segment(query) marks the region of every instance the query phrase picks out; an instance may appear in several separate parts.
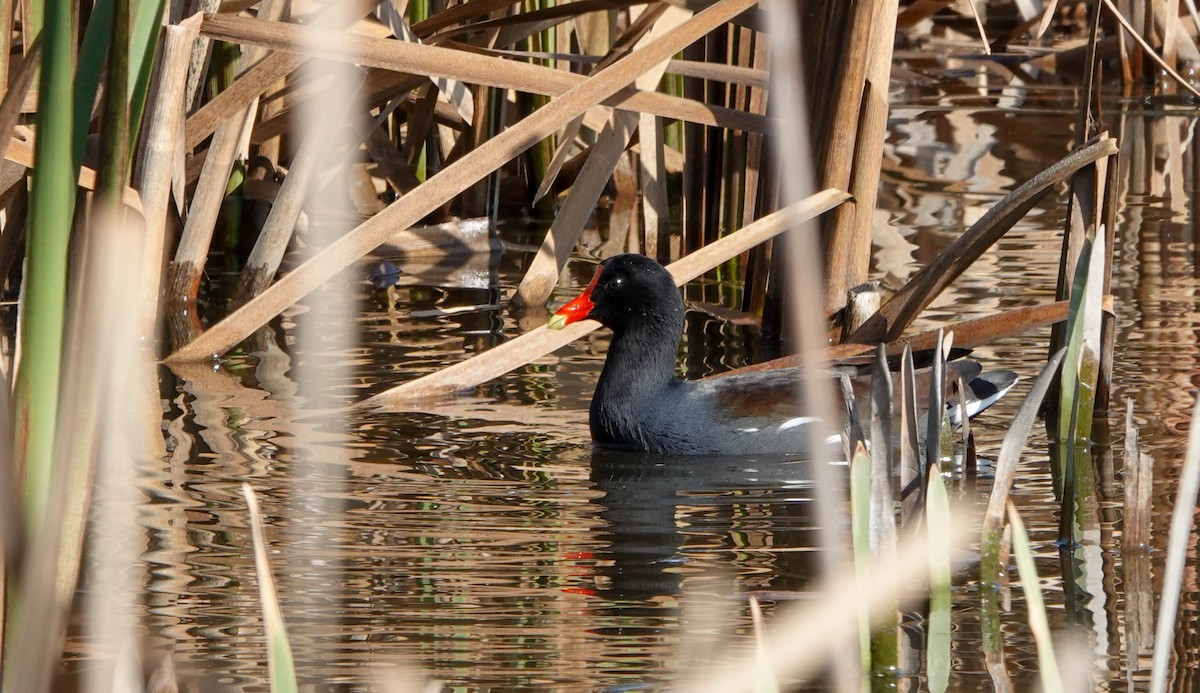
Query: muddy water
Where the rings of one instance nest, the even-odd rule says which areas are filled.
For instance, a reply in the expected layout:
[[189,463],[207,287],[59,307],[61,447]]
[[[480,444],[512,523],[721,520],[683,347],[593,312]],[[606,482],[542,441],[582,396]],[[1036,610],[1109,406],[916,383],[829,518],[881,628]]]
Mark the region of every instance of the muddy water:
[[[386,690],[410,676],[428,676],[452,690],[659,690],[749,649],[747,594],[761,595],[770,611],[804,600],[820,563],[809,473],[803,463],[772,460],[667,460],[598,454],[588,444],[586,407],[603,361],[606,336],[597,334],[450,402],[406,412],[327,414],[379,390],[472,356],[522,331],[498,305],[519,279],[529,256],[511,251],[501,259],[406,270],[392,295],[369,288],[366,265],[338,280],[360,300],[361,312],[326,315],[291,311],[268,336],[219,364],[162,372],[169,454],[146,478],[143,627],[153,650],[172,654],[180,677],[198,690],[267,690],[265,651],[241,482],[252,482],[263,502],[282,601],[302,682],[339,690]],[[1159,508],[1152,539],[1162,547],[1197,376],[1197,281],[1193,224],[1196,115],[1113,107],[1107,111],[1123,148],[1114,289],[1119,315],[1113,400],[1134,400],[1144,449],[1154,457]],[[965,80],[934,65],[913,64],[921,78],[895,93],[877,227],[877,270],[899,282],[951,242],[1004,193],[1063,155],[1072,136],[1074,92],[991,77]],[[1125,679],[1147,680],[1148,655],[1128,661],[1127,611],[1140,597],[1122,592],[1127,563],[1147,560],[1158,575],[1162,553],[1125,558],[1121,551],[1121,435],[1099,448],[1099,529],[1065,572],[1055,540],[1057,513],[1047,469],[1047,439],[1038,426],[1020,470],[1014,496],[1033,538],[1053,629],[1075,631],[1098,688],[1125,688]],[[926,313],[921,327],[1052,299],[1064,204],[1061,190],[1043,202]],[[991,690],[1004,684],[981,655],[977,587],[968,571],[956,578],[950,690]],[[740,366],[761,349],[752,330],[692,311],[682,363],[693,374]],[[1019,588],[1002,620],[1009,690],[1036,686],[1036,655]],[[1046,359],[1047,330],[977,349],[980,360],[1019,371],[1025,389]],[[1020,398],[1012,396],[976,421],[980,454],[993,458]],[[295,326],[313,320],[318,335],[347,329],[357,342],[296,341]],[[325,371],[333,384],[314,396],[296,382],[301,367]],[[1199,656],[1192,635],[1177,635],[1178,672],[1193,671]],[[557,299],[572,295],[591,272],[575,267]],[[88,668],[87,642],[73,641],[72,670]],[[921,664],[901,677],[902,688],[925,687]],[[985,499],[990,483],[985,474],[974,491],[956,490],[969,500]],[[1196,622],[1193,579],[1180,623]],[[504,230],[510,239],[530,239],[534,231],[514,224]]]

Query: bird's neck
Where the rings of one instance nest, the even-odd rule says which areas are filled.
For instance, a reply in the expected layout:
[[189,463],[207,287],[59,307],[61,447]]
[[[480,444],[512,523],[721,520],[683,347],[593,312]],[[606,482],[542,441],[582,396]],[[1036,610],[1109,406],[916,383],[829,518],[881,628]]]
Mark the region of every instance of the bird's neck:
[[646,399],[676,380],[676,363],[682,331],[682,320],[668,319],[644,322],[615,331],[593,402],[593,410],[600,402],[611,401],[631,403]]

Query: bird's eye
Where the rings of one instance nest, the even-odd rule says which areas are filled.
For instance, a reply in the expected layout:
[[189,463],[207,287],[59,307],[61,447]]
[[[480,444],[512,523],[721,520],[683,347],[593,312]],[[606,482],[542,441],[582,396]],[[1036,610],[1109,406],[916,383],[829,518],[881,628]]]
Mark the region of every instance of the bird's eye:
[[615,277],[610,281],[608,285],[610,289],[619,289],[623,287],[624,282],[623,278],[619,277]]

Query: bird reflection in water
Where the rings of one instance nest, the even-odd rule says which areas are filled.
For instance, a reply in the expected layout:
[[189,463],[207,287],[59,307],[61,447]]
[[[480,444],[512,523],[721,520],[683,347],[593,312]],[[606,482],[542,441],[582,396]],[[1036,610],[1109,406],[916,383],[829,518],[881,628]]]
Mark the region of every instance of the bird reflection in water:
[[[596,448],[592,450],[591,479],[604,495],[595,501],[603,506],[601,516],[608,524],[609,549],[596,557],[596,594],[612,599],[648,599],[682,594],[685,578],[702,574],[707,570],[742,576],[739,592],[752,591],[779,594],[799,589],[817,574],[817,552],[810,550],[816,537],[810,462],[777,457],[761,458],[670,456]],[[688,548],[689,539],[701,545]]]

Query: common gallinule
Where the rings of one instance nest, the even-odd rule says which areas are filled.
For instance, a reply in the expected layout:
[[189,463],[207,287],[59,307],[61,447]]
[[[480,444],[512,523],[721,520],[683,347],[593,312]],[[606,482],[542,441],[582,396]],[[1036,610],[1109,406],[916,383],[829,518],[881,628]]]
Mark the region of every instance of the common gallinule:
[[[583,293],[555,313],[548,326],[557,329],[590,317],[613,330],[613,338],[590,407],[590,430],[595,443],[604,447],[677,455],[746,455],[807,454],[813,449],[811,417],[798,416],[797,387],[800,375],[796,368],[783,368],[689,381],[676,376],[676,362],[684,321],[684,302],[669,273],[661,264],[641,254],[622,254],[603,261]],[[968,413],[974,415],[1003,395],[1017,379],[1010,371],[981,374],[977,363],[959,367],[970,390]]]

